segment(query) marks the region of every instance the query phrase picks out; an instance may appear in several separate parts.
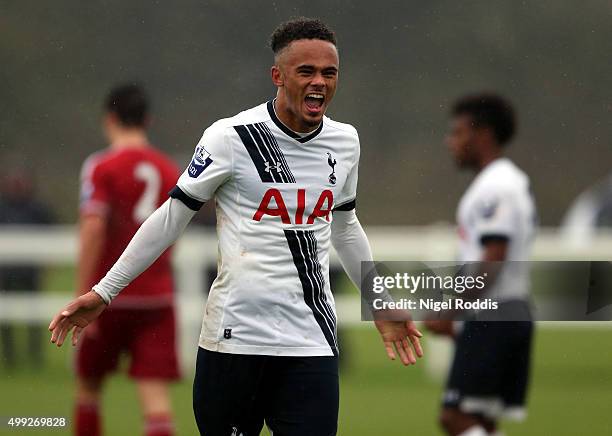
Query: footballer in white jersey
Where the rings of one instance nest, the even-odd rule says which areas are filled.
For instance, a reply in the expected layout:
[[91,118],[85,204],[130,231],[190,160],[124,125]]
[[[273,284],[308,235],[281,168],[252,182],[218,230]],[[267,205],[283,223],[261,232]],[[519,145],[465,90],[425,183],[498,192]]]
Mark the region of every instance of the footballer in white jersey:
[[359,151],[359,141],[356,130],[350,125],[337,122],[325,117],[315,131],[303,137],[293,133],[276,117],[273,100],[230,118],[218,121],[206,130],[197,147],[192,161],[179,180],[171,195],[188,203],[202,204],[214,197],[216,202],[219,245],[219,270],[209,294],[199,346],[208,350],[232,353],[289,356],[329,356],[337,354],[336,315],[333,298],[329,285],[329,253],[331,246],[332,209],[349,211],[355,208]]
[[[461,199],[457,212],[460,255],[461,262],[495,262],[496,272],[487,287],[487,295],[499,302],[499,314],[491,318],[486,312],[473,314],[464,322],[426,322],[427,327],[434,332],[454,335],[456,348],[444,395],[440,422],[448,435],[466,434],[483,435],[495,433],[499,418],[522,419],[525,415],[525,406],[533,325],[527,300],[529,289],[529,259],[536,215],[527,175],[503,154],[504,148],[513,136],[515,129],[515,117],[513,107],[501,97],[489,93],[464,97],[456,102],[452,111],[452,128],[447,140],[451,152],[458,166],[476,171],[477,175]],[[492,264],[479,264],[485,269]]]
[[497,241],[507,243],[504,261],[511,262],[504,265],[499,272],[495,281],[487,293],[498,301],[527,298],[529,290],[529,269],[527,261],[530,257],[532,241],[535,233],[536,213],[528,176],[507,157],[498,157],[480,171],[464,194],[458,206],[457,215],[459,238],[460,262],[478,262],[484,260],[487,243]]
[[[200,433],[208,435],[258,435],[265,422],[272,434],[295,436],[327,436],[336,434],[339,402],[337,324],[333,298],[329,286],[329,249],[333,245],[346,272],[355,284],[360,283],[361,261],[372,261],[370,246],[355,213],[359,141],[354,127],[324,117],[335,92],[340,68],[334,32],[319,20],[300,18],[281,24],[271,36],[271,47],[275,56],[270,78],[277,89],[276,99],[215,123],[205,131],[190,162],[167,201],[145,221],[115,265],[99,283],[60,312],[51,322],[52,340],[60,346],[71,329],[75,344],[82,329],[98,316],[115,296],[175,240],[205,201],[216,201],[219,244],[219,270],[206,306],[196,366],[192,406]],[[380,311],[373,316],[388,356],[394,360],[397,352],[404,365],[414,364],[421,355],[420,334],[411,320],[394,321]]]

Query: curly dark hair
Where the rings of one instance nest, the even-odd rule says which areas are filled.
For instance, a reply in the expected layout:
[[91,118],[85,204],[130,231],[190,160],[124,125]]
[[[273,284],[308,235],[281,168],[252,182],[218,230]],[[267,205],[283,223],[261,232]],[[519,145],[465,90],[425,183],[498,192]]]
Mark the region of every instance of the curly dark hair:
[[111,89],[104,102],[104,108],[106,112],[115,114],[122,125],[129,127],[143,127],[146,125],[149,107],[149,103],[148,98],[143,88],[139,84],[132,82],[118,85]]
[[303,17],[299,17],[286,22],[282,23],[275,29],[270,38],[270,46],[275,55],[279,52],[293,41],[304,39],[317,39],[330,42],[334,45],[337,45],[335,33],[328,26],[318,19],[314,19]]
[[469,115],[476,127],[488,127],[493,131],[498,143],[501,145],[508,143],[512,138],[515,132],[517,123],[514,110],[510,102],[498,95],[487,93],[468,95],[456,101],[452,109],[452,116]]

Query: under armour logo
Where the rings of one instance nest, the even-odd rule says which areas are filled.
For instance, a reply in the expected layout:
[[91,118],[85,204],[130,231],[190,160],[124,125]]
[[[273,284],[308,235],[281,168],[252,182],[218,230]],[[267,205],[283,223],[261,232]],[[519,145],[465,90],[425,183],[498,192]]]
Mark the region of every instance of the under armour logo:
[[332,172],[329,176],[329,181],[331,184],[335,184],[337,179],[336,180],[335,171],[335,166],[337,162],[336,160],[332,158],[331,152],[327,152],[328,158],[328,165],[332,168]]
[[265,171],[269,173],[270,173],[273,168],[277,173],[281,173],[282,171],[281,163],[279,162],[274,163],[276,164],[271,165],[269,161],[265,161]]

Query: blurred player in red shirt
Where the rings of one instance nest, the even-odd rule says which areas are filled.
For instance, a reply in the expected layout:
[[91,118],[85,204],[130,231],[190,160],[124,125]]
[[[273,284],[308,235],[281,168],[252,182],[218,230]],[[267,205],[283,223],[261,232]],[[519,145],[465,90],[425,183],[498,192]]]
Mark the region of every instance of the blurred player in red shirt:
[[[148,101],[144,92],[138,85],[128,84],[112,89],[105,102],[103,128],[110,145],[107,149],[93,154],[84,163],[81,177],[80,220],[80,248],[78,268],[78,295],[87,293],[105,274],[119,257],[143,221],[166,200],[179,175],[178,169],[170,159],[149,144],[146,132],[148,121]],[[158,436],[174,434],[168,384],[179,377],[175,339],[175,321],[173,301],[173,280],[169,249],[145,272],[135,279],[89,329],[85,330],[77,352],[76,364],[78,379],[75,418],[75,434],[80,435],[97,435],[101,433],[99,408],[101,391],[105,377],[116,369],[120,355],[125,352],[130,356],[129,374],[136,382],[140,402],[145,421],[145,435]]]

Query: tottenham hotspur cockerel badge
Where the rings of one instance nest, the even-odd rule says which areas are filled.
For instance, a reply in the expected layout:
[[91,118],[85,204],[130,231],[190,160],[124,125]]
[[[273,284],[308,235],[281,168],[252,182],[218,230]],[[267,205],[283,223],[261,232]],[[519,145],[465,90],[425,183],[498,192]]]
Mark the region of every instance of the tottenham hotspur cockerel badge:
[[336,184],[335,166],[337,162],[332,156],[331,153],[327,152],[328,158],[328,163],[331,168],[332,168],[332,172],[329,176],[329,182],[332,184]]

